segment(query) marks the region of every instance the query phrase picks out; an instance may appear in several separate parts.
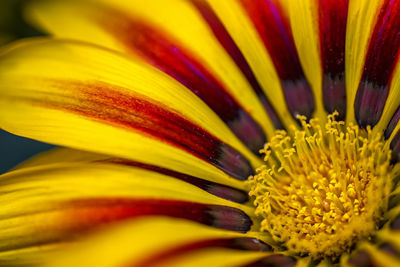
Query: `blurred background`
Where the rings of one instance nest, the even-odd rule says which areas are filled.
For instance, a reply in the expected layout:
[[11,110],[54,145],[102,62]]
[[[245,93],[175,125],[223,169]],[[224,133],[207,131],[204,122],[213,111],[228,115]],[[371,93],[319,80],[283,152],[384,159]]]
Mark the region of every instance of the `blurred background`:
[[[21,38],[44,35],[42,33],[28,25],[23,18],[23,6],[30,0],[0,0],[0,45],[2,46]],[[10,169],[19,163],[40,152],[45,151],[53,147],[50,145],[13,135],[0,129],[0,174]]]

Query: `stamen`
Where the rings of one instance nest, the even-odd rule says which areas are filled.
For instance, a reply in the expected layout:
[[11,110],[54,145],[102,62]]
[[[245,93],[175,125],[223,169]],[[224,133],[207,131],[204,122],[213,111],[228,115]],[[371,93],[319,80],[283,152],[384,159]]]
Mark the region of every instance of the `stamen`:
[[249,194],[254,197],[256,208],[256,215],[263,217],[260,230],[269,232],[274,240],[280,243],[293,253],[300,255],[310,255],[313,259],[328,258],[335,259],[344,252],[350,250],[355,243],[363,239],[367,239],[374,233],[383,214],[387,210],[388,200],[392,184],[393,169],[390,163],[391,151],[384,141],[382,134],[372,134],[370,126],[365,130],[351,124],[346,126],[344,122],[334,120],[339,113],[335,112],[328,116],[327,122],[324,126],[316,119],[312,119],[307,124],[305,116],[297,116],[301,123],[301,129],[292,128],[290,132],[279,131],[261,151],[265,154],[265,164],[257,170],[257,175],[248,179],[251,189]]

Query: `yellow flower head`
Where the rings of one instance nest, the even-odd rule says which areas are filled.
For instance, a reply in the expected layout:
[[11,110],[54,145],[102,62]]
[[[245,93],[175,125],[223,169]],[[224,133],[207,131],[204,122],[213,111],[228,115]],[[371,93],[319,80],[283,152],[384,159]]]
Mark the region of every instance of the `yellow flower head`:
[[22,40],[0,49],[0,127],[11,133],[62,146],[33,158],[0,177],[0,266],[203,266],[400,266],[400,191],[398,187],[400,164],[400,70],[398,62],[400,50],[400,0],[152,0],[32,0],[25,11],[28,21],[50,36]]

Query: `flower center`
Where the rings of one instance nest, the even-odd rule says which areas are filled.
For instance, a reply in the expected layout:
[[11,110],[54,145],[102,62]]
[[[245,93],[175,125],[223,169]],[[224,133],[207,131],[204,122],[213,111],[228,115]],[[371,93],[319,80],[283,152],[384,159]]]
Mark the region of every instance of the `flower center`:
[[346,251],[350,250],[355,243],[372,235],[388,206],[388,198],[391,190],[393,173],[390,161],[390,150],[380,134],[373,134],[370,128],[364,130],[353,124],[345,125],[344,121],[335,121],[336,113],[328,116],[326,125],[322,125],[316,118],[307,123],[304,116],[298,116],[302,126],[300,130],[293,127],[290,132],[278,131],[262,151],[265,155],[265,164],[258,169],[256,176],[248,178],[251,189],[249,194],[254,197],[256,208],[256,215],[262,216],[261,230],[269,232],[274,240],[295,254],[308,255],[316,259],[323,258],[336,258]]

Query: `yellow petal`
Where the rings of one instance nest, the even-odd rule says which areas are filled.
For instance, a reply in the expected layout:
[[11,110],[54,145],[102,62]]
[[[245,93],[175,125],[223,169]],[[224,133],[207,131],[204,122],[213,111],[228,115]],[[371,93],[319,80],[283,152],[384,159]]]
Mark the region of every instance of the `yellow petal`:
[[124,51],[132,56],[144,58],[166,72],[173,76],[170,72],[173,66],[164,66],[158,63],[159,58],[155,59],[154,50],[163,50],[155,45],[156,41],[149,41],[145,44],[138,45],[135,38],[149,38],[146,33],[154,30],[163,34],[153,33],[157,40],[166,37],[170,38],[164,43],[172,43],[172,48],[191,55],[193,59],[201,63],[222,85],[233,97],[263,128],[269,135],[273,134],[273,126],[258,98],[243,74],[229,55],[218,41],[207,24],[191,1],[169,0],[154,0],[151,5],[140,0],[132,1],[121,0],[116,1],[44,1],[34,4],[28,13],[33,21],[53,34],[60,37],[65,37],[88,41],[120,51]]
[[[224,229],[240,232],[248,232],[252,224],[251,218],[247,214],[252,215],[252,208],[216,197],[194,186],[170,176],[136,167],[119,165],[111,163],[98,162],[96,163],[60,163],[20,169],[0,176],[0,204],[2,208],[0,212],[0,260],[5,260],[11,255],[21,257],[31,250],[43,250],[52,249],[55,245],[67,242],[74,242],[94,229],[124,220],[145,216],[158,215],[181,218]],[[40,247],[41,243],[47,246]]]
[[279,77],[276,71],[271,58],[263,44],[261,39],[245,11],[238,1],[222,0],[220,1],[206,1],[211,5],[238,46],[243,53],[261,85],[266,95],[273,100],[272,104],[280,116],[286,127],[295,123],[286,107],[286,102],[282,90]]
[[283,1],[290,17],[290,23],[292,30],[294,39],[302,66],[306,76],[311,85],[315,98],[315,111],[313,116],[323,120],[326,118],[326,113],[323,106],[322,99],[322,73],[319,49],[319,36],[317,20],[318,16],[318,8],[317,1]]
[[383,2],[382,0],[375,1],[353,0],[349,2],[346,38],[346,52],[345,63],[346,75],[345,73],[346,81],[347,109],[346,116],[346,122],[355,122],[354,111],[354,101],[361,77],[368,46],[368,42],[377,18],[376,14],[380,9]]
[[174,80],[152,67],[142,62],[134,61],[110,51],[82,43],[65,41],[40,40],[22,42],[2,53],[0,60],[0,98],[1,106],[0,127],[14,133],[47,142],[117,156],[171,169],[201,177],[209,176],[227,179],[222,170],[239,179],[245,179],[252,171],[245,158],[249,159],[253,167],[260,166],[260,160],[245,147],[216,115],[194,94]]
[[[102,233],[92,236],[76,246],[71,247],[71,249],[55,255],[53,260],[46,266],[72,266],[77,264],[81,266],[96,266],[100,267],[125,266],[225,266],[238,265],[257,260],[272,253],[270,252],[264,252],[244,251],[214,247],[208,247],[189,250],[185,253],[177,253],[166,259],[153,260],[164,253],[182,247],[211,240],[238,238],[245,237],[245,235],[228,232],[205,227],[188,222],[154,217],[156,218],[142,219],[125,223],[102,232]],[[145,263],[151,262],[153,258],[152,265],[146,265]]]
[[18,170],[26,168],[53,165],[64,163],[96,163],[94,164],[104,163],[144,169],[161,174],[170,176],[196,186],[209,193],[222,198],[239,203],[244,203],[249,200],[246,185],[243,183],[233,183],[223,184],[212,182],[213,178],[211,177],[196,177],[156,166],[110,156],[66,148],[56,148],[46,152],[42,153],[22,163],[15,168]]
[[393,248],[393,250],[398,251],[400,251],[400,234],[398,231],[398,229],[392,230],[391,231],[389,227],[385,227],[385,228],[378,232],[377,235],[378,242],[384,245],[385,244],[386,244]]

